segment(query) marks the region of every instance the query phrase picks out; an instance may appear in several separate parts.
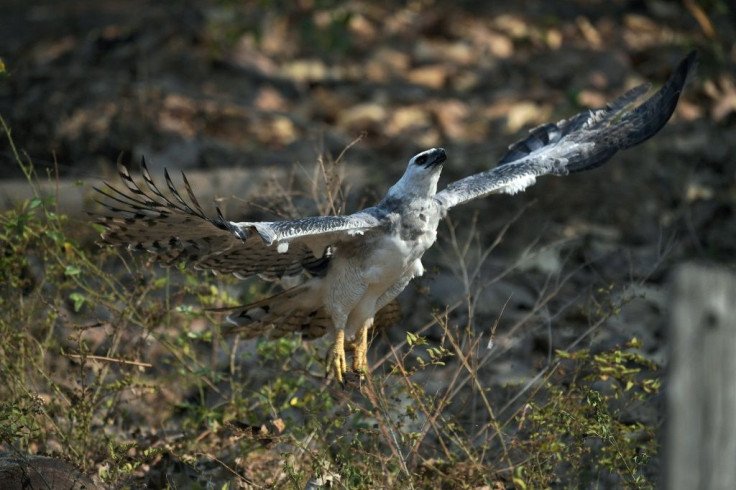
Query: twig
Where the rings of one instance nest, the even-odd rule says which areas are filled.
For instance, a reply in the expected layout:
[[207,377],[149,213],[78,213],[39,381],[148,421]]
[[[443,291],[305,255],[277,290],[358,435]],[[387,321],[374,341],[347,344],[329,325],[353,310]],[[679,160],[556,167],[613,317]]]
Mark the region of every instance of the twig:
[[75,359],[88,359],[100,361],[118,363],[126,365],[131,365],[140,367],[151,368],[154,366],[149,363],[128,360],[108,357],[104,356],[71,354],[63,353],[64,356]]

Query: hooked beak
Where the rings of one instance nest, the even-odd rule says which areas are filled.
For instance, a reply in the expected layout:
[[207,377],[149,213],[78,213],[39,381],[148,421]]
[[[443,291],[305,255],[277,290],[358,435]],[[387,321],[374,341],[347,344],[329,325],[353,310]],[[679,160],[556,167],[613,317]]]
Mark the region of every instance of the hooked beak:
[[444,148],[437,148],[432,150],[428,157],[429,157],[425,167],[430,168],[440,165],[446,161],[447,157]]

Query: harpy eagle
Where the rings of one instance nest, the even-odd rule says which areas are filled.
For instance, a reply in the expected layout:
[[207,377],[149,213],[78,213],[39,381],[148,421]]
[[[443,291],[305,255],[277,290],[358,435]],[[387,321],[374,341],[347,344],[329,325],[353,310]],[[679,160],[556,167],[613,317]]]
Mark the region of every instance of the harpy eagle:
[[533,184],[542,175],[565,175],[598,167],[608,161],[616,152],[640,144],[661,130],[672,114],[695,59],[694,51],[681,62],[666,83],[642,104],[633,106],[649,89],[648,83],[630,90],[601,109],[585,111],[566,120],[537,127],[524,139],[512,145],[495,168],[455,181],[437,193],[438,180],[447,155],[443,148],[428,149],[412,157],[403,176],[388,190],[384,198],[374,206],[350,215],[309,217],[277,222],[234,222],[226,220],[218,208],[215,216],[206,215],[183,175],[186,198],[180,194],[165,171],[165,180],[171,196],[165,195],[154,182],[143,161],[142,172],[147,188],[136,185],[127,169],[119,164],[119,173],[126,188],[122,192],[107,184],[107,189],[98,189],[109,214],[98,219],[106,230],[102,236],[104,243],[147,251],[166,265],[186,263],[199,268],[246,277],[258,275],[274,278],[307,274],[302,284],[235,312],[227,318],[247,337],[266,335],[277,337],[298,330],[310,338],[334,331],[334,343],[328,353],[327,368],[340,382],[347,371],[345,340],[353,340],[353,371],[362,372],[367,368],[368,332],[377,317],[392,315],[394,300],[413,278],[423,274],[422,256],[435,241],[438,225],[452,207],[495,193],[514,194]]

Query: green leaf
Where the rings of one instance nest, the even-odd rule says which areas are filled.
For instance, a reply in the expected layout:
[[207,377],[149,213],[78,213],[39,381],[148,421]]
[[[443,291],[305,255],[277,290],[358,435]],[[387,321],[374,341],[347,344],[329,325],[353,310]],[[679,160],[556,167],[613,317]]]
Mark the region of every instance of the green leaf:
[[69,298],[73,301],[74,309],[75,312],[79,312],[81,308],[86,300],[85,296],[79,293],[75,292],[69,295]]
[[562,359],[569,359],[572,357],[571,354],[566,351],[557,349],[556,348],[555,352],[558,357]]
[[168,277],[163,276],[158,278],[153,282],[153,287],[157,289],[159,289],[165,286],[168,281]]
[[80,274],[82,270],[77,267],[71,265],[67,265],[69,266],[66,266],[64,274],[67,276],[76,276]]
[[66,240],[62,233],[59,232],[54,230],[50,230],[45,232],[45,235],[57,243],[62,243]]
[[525,482],[523,477],[524,473],[524,467],[520,466],[515,469],[514,474],[512,478],[512,482],[515,487],[519,489],[526,490],[527,486]]

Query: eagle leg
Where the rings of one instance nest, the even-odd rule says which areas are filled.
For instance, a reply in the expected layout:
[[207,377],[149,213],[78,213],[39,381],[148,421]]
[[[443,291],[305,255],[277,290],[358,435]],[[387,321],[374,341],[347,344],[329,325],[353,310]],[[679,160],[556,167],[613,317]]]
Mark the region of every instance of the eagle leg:
[[366,320],[356,334],[353,346],[353,362],[352,367],[354,372],[364,374],[367,370],[368,332],[373,323],[373,319],[371,318]]
[[347,372],[347,367],[345,349],[345,330],[339,328],[335,330],[335,341],[333,345],[329,350],[326,364],[328,377],[331,372],[340,383],[343,384],[343,374]]

